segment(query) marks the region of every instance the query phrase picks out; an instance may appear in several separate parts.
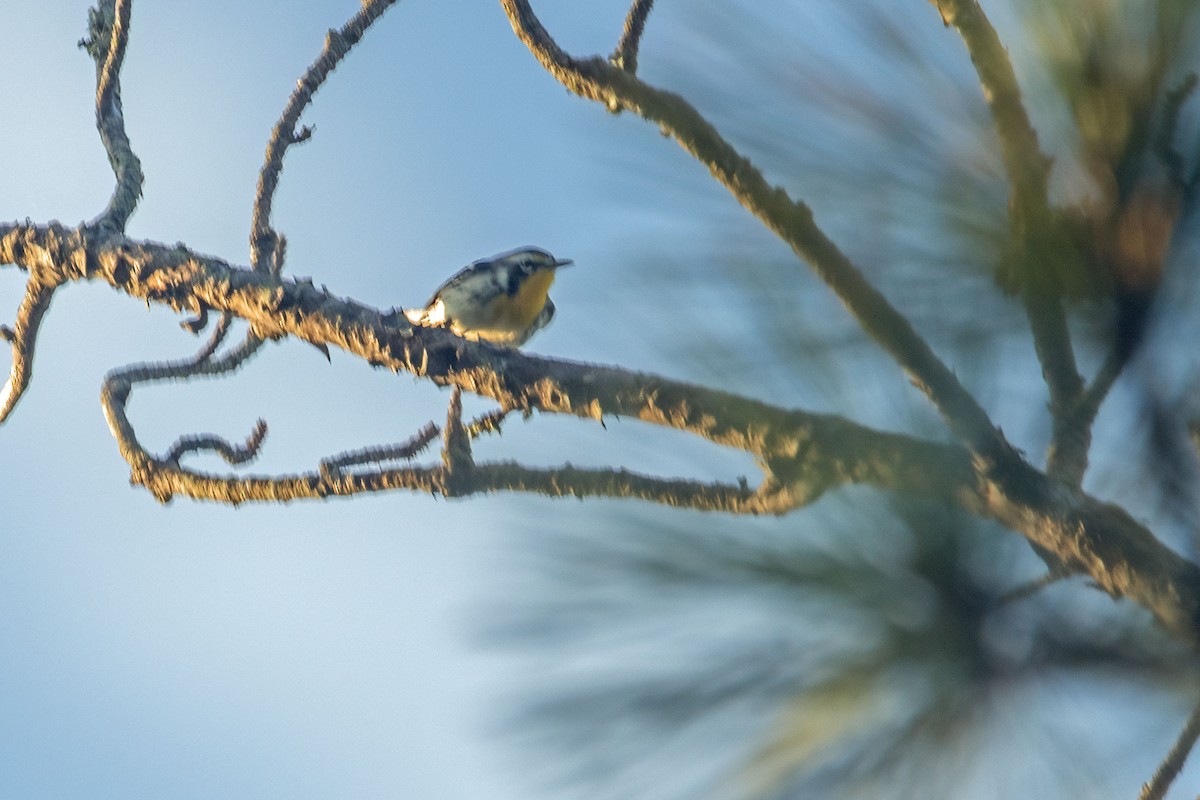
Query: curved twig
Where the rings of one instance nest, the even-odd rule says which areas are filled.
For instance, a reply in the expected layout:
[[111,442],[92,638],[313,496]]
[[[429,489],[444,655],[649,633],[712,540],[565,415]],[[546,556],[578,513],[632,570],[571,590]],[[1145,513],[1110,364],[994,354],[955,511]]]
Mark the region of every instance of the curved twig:
[[12,328],[5,328],[5,339],[11,343],[12,361],[9,376],[0,392],[0,425],[7,419],[24,394],[31,381],[37,336],[43,319],[50,306],[53,295],[59,284],[55,282],[43,283],[36,271],[31,271],[24,298],[19,308]]
[[225,374],[238,369],[260,348],[265,341],[253,332],[248,333],[242,343],[220,358],[213,358],[216,349],[225,336],[228,326],[227,311],[205,346],[192,358],[179,361],[135,364],[112,370],[105,377],[101,395],[106,417],[123,453],[129,461],[144,466],[162,463],[178,467],[179,460],[186,454],[203,451],[214,452],[232,464],[244,463],[256,457],[267,432],[266,422],[260,419],[243,445],[236,445],[221,437],[211,434],[184,436],[177,440],[162,458],[154,458],[138,443],[125,408],[133,387],[139,384]]
[[230,329],[232,321],[232,315],[228,312],[223,312],[204,347],[194,357],[197,362],[208,361],[223,342],[227,335]]
[[242,445],[234,445],[224,438],[214,434],[201,434],[179,437],[162,460],[176,465],[185,454],[197,452],[214,452],[231,465],[239,465],[253,460],[259,452],[268,430],[266,422],[260,418],[252,431]]
[[114,191],[106,208],[92,223],[98,227],[123,232],[141,197],[143,178],[140,161],[134,153],[125,128],[120,92],[120,73],[128,43],[132,0],[102,0],[89,16],[90,38],[81,43],[97,62],[96,124],[116,180]]
[[307,140],[313,131],[306,126],[297,130],[299,118],[325,80],[369,28],[397,0],[364,0],[362,7],[340,30],[329,30],[321,53],[298,82],[270,136],[259,178],[252,215],[250,249],[252,268],[259,271],[280,271],[283,259],[275,253],[278,238],[270,223],[273,200],[287,149],[293,144]]

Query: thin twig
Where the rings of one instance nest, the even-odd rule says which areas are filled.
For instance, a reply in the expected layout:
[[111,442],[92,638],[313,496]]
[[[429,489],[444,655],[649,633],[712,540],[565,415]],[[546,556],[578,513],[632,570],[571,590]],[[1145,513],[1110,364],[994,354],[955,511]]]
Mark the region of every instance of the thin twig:
[[[1048,456],[1048,463],[1058,465],[1058,477],[1076,487],[1080,486],[1086,467],[1092,427],[1100,408],[1115,382],[1122,372],[1127,360],[1118,345],[1111,350],[1091,383],[1079,396],[1073,408],[1056,412],[1055,430]],[[1068,451],[1067,455],[1060,455],[1060,450]]]
[[253,332],[247,334],[241,345],[219,358],[213,358],[213,345],[223,339],[225,327],[219,325],[208,344],[192,358],[179,361],[135,364],[112,370],[106,376],[102,385],[101,400],[111,430],[123,455],[133,468],[135,482],[145,483],[160,500],[166,501],[171,495],[156,492],[152,487],[154,472],[164,467],[179,471],[179,458],[190,452],[207,451],[216,453],[231,463],[244,463],[257,455],[267,432],[266,422],[260,418],[243,445],[236,445],[221,437],[210,434],[181,437],[162,458],[154,458],[139,443],[126,411],[127,403],[133,387],[139,384],[229,373],[239,368],[260,348],[265,341]]
[[482,415],[466,425],[467,432],[472,440],[488,433],[500,433],[502,422],[512,413],[512,409],[501,408]]
[[638,52],[646,21],[655,0],[634,0],[629,12],[625,20],[623,34],[616,49],[610,59],[615,66],[632,74],[636,74],[638,63]]
[[1033,595],[1047,587],[1068,578],[1070,574],[1063,571],[1048,571],[1039,577],[1018,585],[1002,594],[996,601],[997,605],[1005,605],[1017,602]]
[[1179,118],[1183,105],[1196,89],[1199,76],[1194,72],[1190,72],[1176,88],[1167,93],[1164,103],[1161,126],[1154,142],[1154,150],[1167,168],[1168,176],[1177,189],[1187,191],[1195,181],[1197,176],[1185,177],[1185,167],[1183,157],[1175,147],[1174,142],[1178,129]]
[[322,51],[298,82],[270,136],[259,178],[251,221],[251,266],[256,272],[282,268],[282,258],[276,258],[277,234],[272,230],[270,221],[273,201],[287,149],[293,144],[307,140],[313,131],[308,126],[297,129],[299,118],[317,91],[340,62],[361,39],[365,32],[396,0],[364,0],[362,7],[341,29],[328,31]]
[[247,334],[242,343],[217,359],[212,358],[215,348],[211,348],[211,339],[194,357],[176,361],[138,363],[112,370],[106,378],[120,379],[134,385],[205,376],[217,376],[232,372],[244,365],[249,358],[255,354],[264,342],[263,338],[251,332]]
[[1122,372],[1125,362],[1118,348],[1114,348],[1107,357],[1092,382],[1085,391],[1080,400],[1081,413],[1087,414],[1094,418],[1115,382]]
[[413,459],[423,451],[441,432],[437,425],[430,421],[412,437],[403,443],[367,447],[352,451],[347,451],[322,460],[319,467],[322,475],[329,477],[340,473],[347,468],[364,464],[381,464],[393,461]]
[[[116,179],[116,186],[107,207],[92,224],[101,227],[123,232],[141,196],[144,177],[139,159],[133,152],[125,127],[120,91],[120,73],[128,43],[132,0],[103,0],[91,14],[90,21],[92,39],[82,42],[97,61],[96,124]],[[107,39],[108,49],[100,48]]]
[[1076,485],[1082,480],[1090,439],[1090,427],[1083,430],[1062,425],[1083,392],[1083,380],[1078,373],[1061,298],[1061,288],[1054,264],[1056,238],[1047,193],[1051,160],[1041,151],[1035,131],[1022,103],[1021,94],[1008,54],[997,33],[975,0],[933,0],[945,24],[957,28],[975,67],[1000,142],[1002,158],[1011,188],[1010,224],[1021,267],[1020,284],[1036,352],[1050,396],[1053,429],[1047,471]]
[[1192,712],[1176,742],[1163,761],[1148,784],[1143,785],[1139,800],[1163,800],[1170,786],[1181,770],[1186,759],[1200,736],[1200,706],[1197,706]]
[[268,430],[266,422],[260,418],[251,433],[242,445],[234,445],[224,438],[214,434],[199,434],[180,437],[163,458],[166,462],[178,464],[183,455],[194,452],[213,452],[220,456],[229,464],[236,465],[245,463],[256,457],[259,452]]
[[[175,310],[197,312],[202,305],[246,319],[259,337],[291,337],[334,346],[374,367],[417,374],[440,385],[455,385],[518,411],[536,410],[598,421],[606,417],[623,417],[685,432],[747,453],[769,468],[775,481],[752,491],[743,486],[627,479],[625,470],[574,471],[564,468],[531,472],[500,463],[487,471],[477,464],[467,492],[525,491],[557,496],[607,496],[645,499],[670,505],[736,513],[784,513],[806,505],[833,488],[853,483],[939,500],[1007,526],[1041,548],[1060,555],[1071,571],[1085,574],[1110,596],[1127,598],[1151,611],[1166,629],[1188,642],[1200,641],[1200,570],[1158,541],[1151,532],[1122,509],[1071,489],[1020,463],[996,472],[963,447],[870,429],[839,417],[783,408],[749,398],[615,367],[553,359],[464,340],[436,327],[397,327],[376,309],[321,288],[243,268],[177,246],[113,237],[91,240],[85,228],[0,222],[0,264],[42,265],[48,276],[63,282],[102,281],[128,295]],[[360,479],[348,474],[333,486],[318,474],[247,479],[200,475],[155,464],[140,446],[123,410],[131,383],[112,379],[102,389],[105,412],[134,481],[164,501],[177,494],[230,503],[321,497],[400,488],[436,492],[444,479],[438,468],[398,470]]]
[[26,391],[31,381],[37,338],[41,323],[50,306],[53,295],[59,284],[55,282],[43,283],[38,272],[32,271],[27,283],[25,296],[19,308],[12,328],[6,327],[5,338],[11,343],[12,361],[9,376],[0,392],[0,424],[7,419]]

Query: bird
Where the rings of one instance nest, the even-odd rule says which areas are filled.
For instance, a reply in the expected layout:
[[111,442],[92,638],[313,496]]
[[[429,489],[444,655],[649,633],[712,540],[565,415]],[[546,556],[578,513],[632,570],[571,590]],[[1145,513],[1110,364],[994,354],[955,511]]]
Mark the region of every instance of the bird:
[[520,347],[551,321],[556,308],[547,294],[558,269],[573,263],[571,259],[558,259],[544,249],[528,246],[507,251],[473,262],[454,275],[439,287],[424,307],[404,310],[406,318],[415,325],[446,327],[462,338],[484,341],[512,348]]

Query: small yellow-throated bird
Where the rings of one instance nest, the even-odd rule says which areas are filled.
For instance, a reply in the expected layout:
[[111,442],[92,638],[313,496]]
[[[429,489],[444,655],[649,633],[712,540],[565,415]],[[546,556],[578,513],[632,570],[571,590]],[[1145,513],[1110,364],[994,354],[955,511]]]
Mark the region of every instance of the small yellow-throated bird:
[[473,262],[452,277],[437,290],[424,308],[404,310],[404,314],[414,324],[447,327],[456,334],[468,339],[481,340],[511,347],[519,347],[554,318],[555,306],[547,295],[558,268],[572,264],[570,259],[558,259],[541,248],[523,247]]

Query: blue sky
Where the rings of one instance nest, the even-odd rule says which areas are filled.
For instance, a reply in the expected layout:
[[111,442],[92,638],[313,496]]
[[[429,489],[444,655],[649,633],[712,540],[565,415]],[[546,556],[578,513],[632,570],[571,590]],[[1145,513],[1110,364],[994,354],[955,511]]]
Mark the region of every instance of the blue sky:
[[[453,502],[406,494],[236,509],[178,500],[166,508],[132,486],[97,401],[102,375],[127,362],[183,357],[199,347],[172,315],[92,285],[61,290],[40,335],[33,384],[0,439],[0,798],[526,798],[530,789],[496,719],[501,699],[539,678],[537,663],[478,647],[480,625],[527,581],[508,547],[519,537],[554,544],[564,532],[599,540],[656,526],[790,540],[799,523],[680,515],[636,505],[500,496]],[[316,135],[288,152],[273,222],[289,239],[287,271],[379,308],[421,303],[448,274],[476,258],[530,243],[577,262],[553,287],[559,316],[528,348],[563,358],[621,364],[891,427],[934,422],[931,411],[808,272],[675,145],[629,113],[616,116],[566,93],[519,44],[497,2],[401,0],[334,74],[303,119]],[[855,19],[841,2],[798,4],[778,23],[747,4],[659,3],[642,47],[642,73],[669,86],[698,87],[696,103],[778,181],[811,202],[820,220],[929,334],[980,324],[955,275],[927,284],[907,280],[929,245],[923,199],[938,188],[931,163],[966,166],[972,201],[1004,211],[1005,190],[994,161],[969,144],[986,115],[960,44],[923,1],[906,5],[900,26],[924,25],[927,61],[886,70],[855,42]],[[126,124],[147,180],[129,235],[191,247],[245,265],[252,198],[267,137],[297,78],[358,2],[181,4],[136,0],[123,82]],[[324,455],[402,438],[443,415],[446,394],[406,376],[375,371],[335,351],[331,365],[306,344],[273,344],[232,378],[138,390],[130,407],[143,442],[163,450],[181,434],[208,430],[239,439],[263,416],[272,428],[254,472],[310,470]],[[5,9],[10,35],[0,53],[6,107],[0,217],[79,222],[102,210],[113,183],[93,122],[94,65],[74,44],[85,34],[86,3],[50,0]],[[756,474],[745,460],[682,436],[615,419],[600,427],[554,417],[513,423],[478,453],[539,463],[617,464],[663,474],[721,478]],[[1045,432],[1043,388],[1021,332],[1008,338],[1020,309],[998,303],[983,321],[995,361],[952,363],[1017,442],[1035,453]],[[1177,726],[1165,694],[1111,691],[1079,715],[1065,692],[1068,725],[1120,717],[1128,735],[1162,752]],[[627,7],[624,2],[541,2],[535,8],[563,46],[574,53],[610,53]],[[847,124],[841,114],[889,111],[853,89],[866,83],[899,106],[915,92],[933,124],[902,108],[913,129]],[[769,301],[785,310],[790,341],[772,341],[754,314]],[[0,320],[9,321],[22,293],[21,274],[0,269]],[[717,601],[712,614],[738,631],[761,609]],[[804,544],[831,551],[839,534],[818,531],[837,511],[824,507]],[[812,99],[845,81],[847,104],[822,118]],[[802,360],[809,341],[833,341],[842,365]],[[1124,790],[1149,776],[1139,763],[1120,762],[1111,779]],[[883,558],[867,536],[837,541],[866,561]],[[736,60],[713,41],[739,39],[766,44]],[[880,189],[890,177],[917,187],[916,203]],[[937,156],[932,162],[912,159],[905,130]],[[735,298],[722,268],[761,292]],[[796,619],[759,619],[765,636]],[[701,654],[714,645],[702,635],[689,642]],[[850,179],[829,165],[846,154]]]

